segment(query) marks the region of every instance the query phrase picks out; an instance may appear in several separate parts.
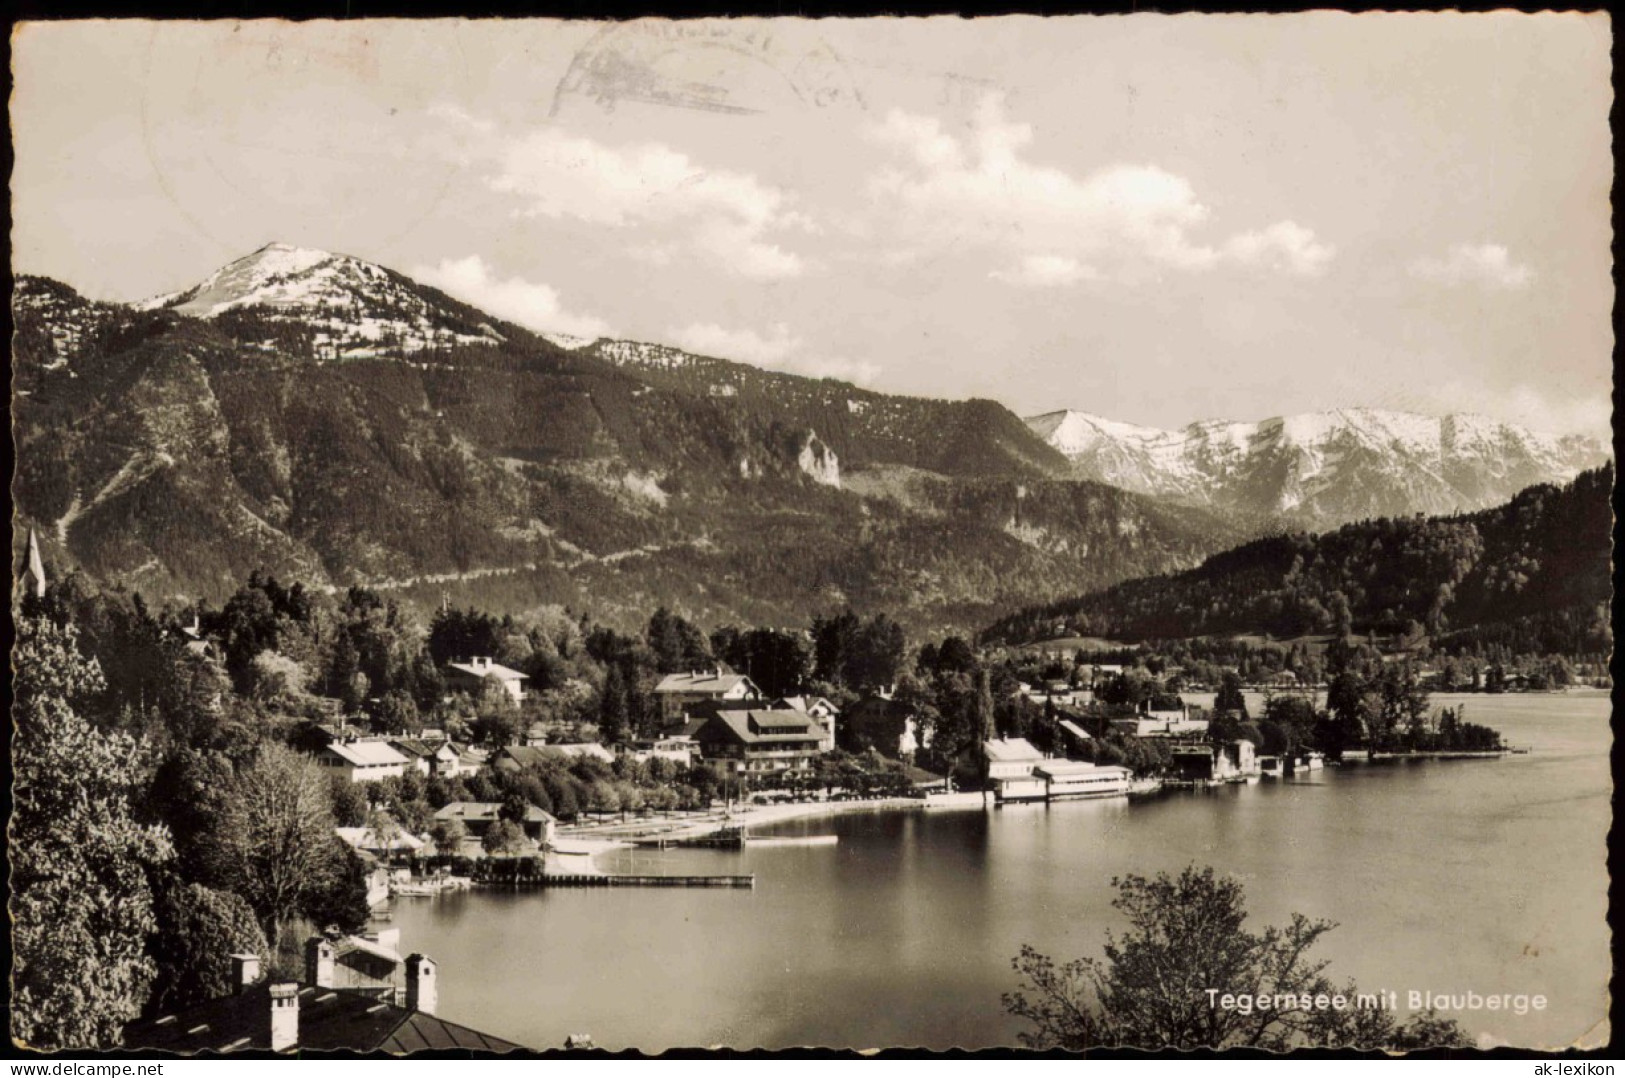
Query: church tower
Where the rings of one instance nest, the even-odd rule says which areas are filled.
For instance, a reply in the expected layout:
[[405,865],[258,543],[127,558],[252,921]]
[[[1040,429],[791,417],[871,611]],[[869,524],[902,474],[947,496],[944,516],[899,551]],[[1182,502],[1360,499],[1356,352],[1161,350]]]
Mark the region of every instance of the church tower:
[[36,598],[44,597],[46,587],[46,578],[41,554],[35,530],[31,528],[29,532],[25,551],[14,580],[14,596],[18,598],[27,595],[32,595]]

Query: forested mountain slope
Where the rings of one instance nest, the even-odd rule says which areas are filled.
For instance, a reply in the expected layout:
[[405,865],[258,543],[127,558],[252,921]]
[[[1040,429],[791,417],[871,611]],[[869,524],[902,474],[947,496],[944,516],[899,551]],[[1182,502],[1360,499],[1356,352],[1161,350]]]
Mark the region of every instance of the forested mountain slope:
[[1533,652],[1607,652],[1610,643],[1611,557],[1613,465],[1581,473],[1570,485],[1530,487],[1502,506],[1470,514],[1430,518],[1388,518],[1348,525],[1320,536],[1301,533],[1255,540],[1214,556],[1195,569],[1139,579],[1018,613],[995,623],[983,635],[989,641],[1022,642],[1064,635],[1091,635],[1130,640],[1267,632],[1282,637],[1334,631],[1340,626],[1362,632],[1401,633],[1413,622],[1429,635],[1447,640],[1487,636]]
[[1000,404],[902,398],[690,356],[683,372],[554,341],[491,317],[400,275],[351,258],[272,246],[229,265],[196,287],[137,306],[97,303],[56,282],[23,277],[14,294],[14,497],[20,536],[36,528],[53,572],[72,568],[158,596],[220,599],[256,568],[327,587],[365,582],[431,605],[447,594],[502,610],[558,601],[633,625],[662,603],[705,620],[795,624],[842,605],[889,610],[919,626],[964,628],[1066,589],[1186,566],[1246,533],[1225,518],[1062,476],[1066,464]]

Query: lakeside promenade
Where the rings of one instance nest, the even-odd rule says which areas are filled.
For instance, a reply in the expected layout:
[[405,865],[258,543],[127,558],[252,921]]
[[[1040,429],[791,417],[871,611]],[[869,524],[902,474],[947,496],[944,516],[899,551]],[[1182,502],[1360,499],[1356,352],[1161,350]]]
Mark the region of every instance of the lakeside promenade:
[[858,811],[923,808],[926,802],[917,798],[891,797],[841,801],[818,801],[739,806],[702,813],[675,814],[671,816],[561,827],[557,831],[557,838],[579,844],[601,841],[606,849],[621,846],[634,839],[662,838],[675,840],[701,837],[725,827],[747,829],[793,819],[826,816]]

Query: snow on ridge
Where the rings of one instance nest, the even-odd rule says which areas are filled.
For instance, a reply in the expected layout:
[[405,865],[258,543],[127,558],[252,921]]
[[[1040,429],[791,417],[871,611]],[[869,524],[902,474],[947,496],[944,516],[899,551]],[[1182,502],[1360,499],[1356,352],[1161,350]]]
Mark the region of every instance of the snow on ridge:
[[226,265],[194,288],[176,294],[171,298],[181,300],[173,306],[179,312],[201,317],[213,317],[225,310],[261,302],[280,303],[295,302],[311,290],[308,286],[300,287],[295,283],[299,277],[309,277],[312,271],[340,257],[327,252],[273,243]]
[[540,336],[552,344],[569,351],[577,351],[597,343],[602,338],[590,337],[583,337],[560,333],[545,333]]
[[390,351],[409,353],[435,347],[500,343],[504,338],[491,324],[482,322],[474,332],[447,326],[445,314],[402,278],[379,266],[356,257],[274,242],[224,266],[194,287],[137,304],[138,309],[168,308],[189,316],[211,319],[231,310],[254,309],[273,319],[297,322],[322,330],[311,339],[337,359],[381,354],[376,346],[383,345]]
[[1177,433],[1156,428],[1139,426],[1073,410],[1066,410],[1027,418],[1028,426],[1065,455],[1074,456],[1087,451],[1104,441],[1131,442],[1146,446],[1158,445],[1179,437]]
[[618,363],[672,369],[688,365],[697,358],[692,355],[667,345],[621,340],[607,340],[601,342],[598,349],[599,355]]
[[1139,492],[1205,505],[1232,498],[1269,510],[1342,513],[1370,511],[1370,506],[1338,508],[1350,492],[1375,487],[1391,492],[1384,508],[1394,512],[1429,511],[1446,502],[1456,508],[1478,508],[1510,496],[1533,475],[1562,483],[1605,452],[1594,439],[1561,438],[1477,414],[1428,415],[1406,411],[1355,407],[1266,418],[1252,423],[1203,419],[1175,432],[1117,422],[1065,409],[1026,418],[1035,434],[1073,461],[1078,475]]

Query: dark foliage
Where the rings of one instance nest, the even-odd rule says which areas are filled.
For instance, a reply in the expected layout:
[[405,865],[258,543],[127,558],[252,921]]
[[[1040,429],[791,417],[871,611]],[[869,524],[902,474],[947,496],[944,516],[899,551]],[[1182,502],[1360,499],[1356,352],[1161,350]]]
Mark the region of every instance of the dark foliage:
[[1247,633],[1292,637],[1343,631],[1427,635],[1449,647],[1494,640],[1541,652],[1607,652],[1612,639],[1609,627],[1612,465],[1584,473],[1566,487],[1541,486],[1528,489],[1503,506],[1468,515],[1434,518],[1384,519],[1349,525],[1321,536],[1297,534],[1254,541],[1208,559],[1198,568],[1173,575],[1153,576],[1023,612],[995,623],[982,636],[989,642],[1016,642],[1070,634],[1141,640]]

